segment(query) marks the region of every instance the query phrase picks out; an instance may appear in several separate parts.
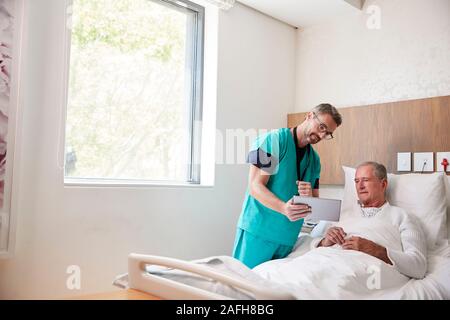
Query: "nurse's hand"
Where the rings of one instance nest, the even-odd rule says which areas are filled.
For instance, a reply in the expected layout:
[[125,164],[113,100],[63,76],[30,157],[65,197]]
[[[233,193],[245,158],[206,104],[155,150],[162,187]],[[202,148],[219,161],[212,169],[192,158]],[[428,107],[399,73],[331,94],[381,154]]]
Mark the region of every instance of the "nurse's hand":
[[312,191],[311,183],[309,182],[301,181],[297,181],[298,190],[298,194],[301,196],[311,197],[313,196]]
[[341,245],[344,244],[345,240],[345,236],[347,235],[341,227],[332,227],[327,230],[327,231],[324,238],[321,241],[318,246],[321,247],[328,247],[337,244]]
[[311,213],[311,209],[312,208],[307,205],[303,204],[293,204],[293,197],[292,199],[285,203],[282,213],[291,221],[293,222],[301,219],[304,218]]

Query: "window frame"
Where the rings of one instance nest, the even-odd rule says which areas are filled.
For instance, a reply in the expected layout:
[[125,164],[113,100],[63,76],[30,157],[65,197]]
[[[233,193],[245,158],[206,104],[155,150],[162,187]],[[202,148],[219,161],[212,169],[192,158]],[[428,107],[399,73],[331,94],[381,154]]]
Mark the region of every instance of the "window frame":
[[[71,36],[72,31],[67,20],[66,27],[64,80],[65,80],[64,103],[63,107],[64,111],[64,118],[62,132],[61,146],[63,155],[62,171],[64,184],[66,186],[85,186],[89,187],[96,186],[116,186],[120,187],[135,186],[172,186],[176,187],[185,186],[201,186],[201,157],[203,106],[203,92],[205,36],[205,7],[187,0],[147,0],[182,12],[187,11],[192,14],[191,30],[188,30],[186,41],[186,52],[188,56],[186,60],[186,65],[191,67],[191,73],[187,75],[190,79],[186,110],[188,110],[188,137],[187,174],[184,180],[131,179],[113,178],[96,178],[74,177],[66,177],[65,173],[66,155],[65,151],[66,143],[66,134],[65,134],[67,119],[70,68]],[[68,8],[73,8],[73,0],[66,0]],[[67,9],[66,18],[68,19],[67,15],[71,13],[71,9]]]

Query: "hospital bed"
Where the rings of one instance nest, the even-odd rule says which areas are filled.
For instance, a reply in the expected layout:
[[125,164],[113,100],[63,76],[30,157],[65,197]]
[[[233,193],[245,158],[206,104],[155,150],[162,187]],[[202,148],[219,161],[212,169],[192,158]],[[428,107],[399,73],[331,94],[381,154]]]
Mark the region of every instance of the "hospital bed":
[[[287,258],[268,262],[251,270],[234,258],[226,256],[218,256],[192,261],[188,261],[152,255],[130,254],[128,258],[128,273],[118,276],[113,283],[121,288],[134,289],[165,299],[266,299],[270,300],[283,299],[450,299],[450,255],[448,217],[450,210],[450,178],[443,174],[436,173],[425,175],[416,174],[400,175],[389,175],[388,199],[390,203],[401,207],[418,218],[432,243],[428,249],[428,270],[424,279],[411,279],[403,280],[397,276],[388,275],[395,269],[387,264],[381,265],[380,273],[384,282],[383,287],[378,290],[361,288],[361,270],[345,270],[352,267],[350,261],[359,262],[360,256],[356,259],[347,259],[352,255],[362,254],[358,252],[346,250],[334,257],[336,250],[325,253],[332,256],[333,265],[321,265],[322,273],[316,274],[317,264],[309,244],[326,229],[311,234],[301,234],[293,251]],[[343,211],[356,199],[356,192],[353,185],[354,169],[344,167],[346,182],[344,190]],[[339,275],[322,283],[320,278],[332,273]],[[334,294],[333,289],[345,288],[342,293]],[[370,266],[375,261],[370,261],[364,267]],[[365,259],[376,258],[366,255]],[[339,268],[339,259],[343,261]]]

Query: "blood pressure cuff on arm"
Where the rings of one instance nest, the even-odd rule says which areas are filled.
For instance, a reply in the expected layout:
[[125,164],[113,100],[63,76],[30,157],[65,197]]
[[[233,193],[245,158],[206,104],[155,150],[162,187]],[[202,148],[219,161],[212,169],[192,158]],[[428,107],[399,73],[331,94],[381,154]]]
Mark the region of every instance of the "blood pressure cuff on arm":
[[251,164],[261,169],[265,172],[270,175],[276,174],[278,170],[279,158],[279,140],[278,136],[276,132],[270,132],[266,134],[257,138],[254,143],[248,155],[247,159],[247,163]]
[[247,163],[252,164],[257,167],[266,171],[266,172],[270,172],[272,170],[271,168],[274,164],[276,165],[278,160],[270,154],[271,153],[266,152],[260,148],[256,150],[250,151],[247,158]]

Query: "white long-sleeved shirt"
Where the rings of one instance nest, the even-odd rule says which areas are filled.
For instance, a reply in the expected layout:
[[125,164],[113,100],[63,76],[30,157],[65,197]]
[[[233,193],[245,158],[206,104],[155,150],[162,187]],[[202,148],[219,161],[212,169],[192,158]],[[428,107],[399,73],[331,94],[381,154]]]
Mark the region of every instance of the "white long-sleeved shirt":
[[[399,272],[409,277],[420,279],[425,276],[427,269],[427,248],[426,239],[419,223],[416,218],[408,214],[404,209],[393,206],[386,202],[381,208],[379,212],[372,216],[364,216],[362,211],[354,213],[350,218],[335,225],[341,227],[346,231],[347,222],[351,219],[363,219],[367,222],[374,222],[378,219],[388,220],[391,225],[399,231],[400,243],[396,244],[392,243],[377,244],[382,245],[386,248],[387,254],[393,265]],[[313,242],[316,247],[322,238],[318,238]],[[360,210],[360,208],[355,208],[355,210]],[[367,219],[375,219],[375,220],[365,220]]]

